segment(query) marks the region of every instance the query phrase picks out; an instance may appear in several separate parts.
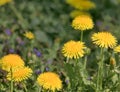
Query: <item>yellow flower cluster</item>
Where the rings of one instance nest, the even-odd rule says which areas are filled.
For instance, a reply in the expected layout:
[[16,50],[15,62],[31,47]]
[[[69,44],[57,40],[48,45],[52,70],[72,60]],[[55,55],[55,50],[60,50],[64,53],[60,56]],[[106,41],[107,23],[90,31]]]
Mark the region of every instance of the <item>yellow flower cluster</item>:
[[66,0],[67,3],[76,9],[75,11],[72,11],[70,15],[72,16],[70,17],[74,17],[73,18],[82,14],[87,15],[89,14],[90,15],[88,12],[88,10],[92,9],[96,7],[95,3],[89,0]]
[[53,91],[51,92],[56,92],[57,89],[59,91],[62,87],[62,82],[57,74],[56,74],[52,72],[46,72],[41,74],[40,74],[37,79],[38,84],[44,88],[45,89]]
[[32,39],[34,39],[34,34],[31,32],[26,32],[24,35],[25,37],[31,40]]
[[83,31],[92,29],[94,26],[93,20],[92,19],[89,13],[85,11],[96,7],[95,6],[95,5],[92,1],[88,0],[66,0],[66,2],[72,6],[78,10],[76,10],[72,11],[71,16],[74,18],[72,22],[72,27],[76,30],[82,31],[81,32],[81,41],[70,41],[64,44],[63,49],[62,47],[62,52],[65,57],[72,59],[72,58],[77,59],[78,59],[84,56],[85,52],[84,49],[85,51],[86,46],[85,46],[83,41],[82,43]]
[[77,9],[84,10],[89,10],[96,7],[95,6],[95,5],[92,1],[88,0],[67,0],[65,1],[73,7]]
[[[93,43],[101,48],[112,48],[113,49],[115,53],[119,53],[120,51],[120,45],[116,46],[117,45],[117,41],[116,37],[114,37],[111,33],[107,32],[100,32],[92,34],[91,38]],[[85,50],[84,52],[85,48],[87,48],[84,44],[84,42],[78,41],[70,41],[66,43],[65,43],[62,49],[62,52],[65,57],[72,59],[72,58],[76,59],[80,58],[84,56],[85,52]]]
[[17,82],[27,79],[31,76],[32,72],[33,71],[29,68],[24,66],[24,62],[20,56],[16,54],[9,54],[7,55],[2,57],[1,61],[0,62],[1,65],[3,70],[5,70],[9,73],[8,74],[7,76],[8,80],[18,81]]
[[72,22],[72,26],[74,29],[84,31],[85,30],[92,29],[94,26],[94,24],[91,17],[87,15],[82,15],[75,17],[75,18]]
[[11,2],[13,0],[0,0],[0,6],[5,5],[7,3]]
[[84,56],[85,53],[84,50],[86,47],[83,42],[77,41],[72,41],[72,40],[64,44],[63,49],[62,47],[62,52],[65,57],[69,58],[73,59],[71,58],[77,59]]

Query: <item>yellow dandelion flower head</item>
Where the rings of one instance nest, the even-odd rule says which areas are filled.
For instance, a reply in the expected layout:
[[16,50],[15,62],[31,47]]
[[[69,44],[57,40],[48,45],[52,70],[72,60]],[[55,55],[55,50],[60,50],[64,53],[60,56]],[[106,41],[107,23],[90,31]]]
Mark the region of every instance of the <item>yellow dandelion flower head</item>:
[[30,39],[34,39],[34,34],[31,32],[27,32],[23,35],[27,38]]
[[0,0],[0,6],[1,6],[12,1],[13,0]]
[[66,0],[67,3],[73,7],[80,10],[89,10],[96,7],[94,2],[93,2],[89,0]]
[[75,17],[72,22],[72,27],[77,30],[81,30],[82,31],[91,29],[95,26],[94,25],[93,21],[91,17],[87,15],[81,15],[76,17]]
[[78,10],[73,10],[70,14],[71,17],[74,18],[80,15],[86,15],[90,16],[91,15],[87,12]]
[[84,50],[86,47],[84,44],[84,42],[76,41],[72,41],[72,40],[64,44],[63,49],[62,47],[62,52],[64,56],[68,58],[72,58],[77,59],[84,56],[85,53]]
[[108,48],[109,47],[110,48],[114,48],[112,47],[116,46],[117,42],[116,38],[110,33],[108,32],[97,32],[99,33],[94,33],[92,36],[92,40],[94,44],[98,45],[99,47]]
[[31,76],[33,72],[31,68],[27,67],[21,67],[23,68],[19,68],[13,71],[12,74],[12,76],[10,72],[8,73],[7,78],[9,80],[11,80],[11,75],[13,80],[14,81],[19,82],[27,79]]
[[10,68],[14,69],[19,67],[23,67],[24,66],[24,62],[19,55],[15,54],[9,54],[7,55],[2,57],[1,62],[2,66],[1,64],[3,70],[10,71]]
[[60,90],[62,87],[62,82],[57,74],[56,74],[52,72],[47,72],[40,74],[37,79],[38,84],[44,88],[45,89],[51,90],[51,91],[55,92],[55,90]]
[[115,47],[114,50],[115,53],[120,53],[120,45],[119,45]]

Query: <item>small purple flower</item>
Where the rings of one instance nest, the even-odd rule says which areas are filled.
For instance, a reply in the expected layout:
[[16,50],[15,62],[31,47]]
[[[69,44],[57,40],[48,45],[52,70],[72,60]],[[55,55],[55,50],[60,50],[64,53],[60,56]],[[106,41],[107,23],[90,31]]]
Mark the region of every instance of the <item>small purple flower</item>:
[[9,53],[14,53],[16,51],[13,49],[9,49]]
[[49,67],[46,67],[45,70],[48,71],[49,71]]
[[41,54],[38,50],[36,53],[36,56],[40,57],[41,55]]
[[41,57],[41,53],[35,48],[34,47],[33,52],[37,55],[35,56]]
[[41,72],[41,70],[35,70],[35,74],[39,75]]
[[67,79],[66,78],[65,82],[68,86],[69,83],[69,80]]
[[10,36],[12,33],[10,29],[6,29],[5,32],[6,35]]

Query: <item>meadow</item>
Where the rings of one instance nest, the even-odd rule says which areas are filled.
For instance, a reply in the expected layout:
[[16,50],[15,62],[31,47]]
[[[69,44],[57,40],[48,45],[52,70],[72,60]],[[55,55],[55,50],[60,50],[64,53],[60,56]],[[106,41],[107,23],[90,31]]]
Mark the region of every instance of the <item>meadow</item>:
[[120,0],[0,0],[0,52],[0,92],[120,92]]

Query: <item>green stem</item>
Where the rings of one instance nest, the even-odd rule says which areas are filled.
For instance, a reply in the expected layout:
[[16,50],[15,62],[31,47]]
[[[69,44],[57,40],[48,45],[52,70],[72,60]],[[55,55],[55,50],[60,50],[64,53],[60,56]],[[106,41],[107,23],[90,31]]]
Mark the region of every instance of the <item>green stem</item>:
[[104,61],[103,48],[101,48],[101,54],[100,52],[101,59],[99,63],[99,64],[98,68],[99,66],[98,70],[97,81],[97,85],[96,92],[101,92],[102,91],[102,87],[103,75],[104,71],[103,73],[104,69],[103,71],[104,66],[104,62],[102,61]]
[[38,88],[38,92],[41,92],[39,86]]
[[38,92],[42,92],[42,90],[40,86],[36,86],[38,87]]
[[87,60],[87,56],[85,56],[84,63],[84,70],[86,70]]
[[102,56],[101,61],[101,75],[100,80],[101,78],[100,82],[100,86],[101,88],[100,88],[102,92],[102,87],[103,82],[102,84],[104,72],[103,70],[104,68],[104,61],[103,63],[104,60],[103,49],[101,49],[101,58]]
[[66,63],[70,62],[69,61],[69,58],[66,58]]
[[9,6],[10,8],[14,13],[19,20],[20,21],[20,25],[21,25],[23,29],[27,29],[25,28],[29,26],[28,25],[27,21],[25,21],[25,20],[21,14],[19,11],[18,13],[18,11],[12,2],[11,4],[10,2]]
[[[83,71],[82,64],[83,66],[82,62],[82,58],[78,59],[80,60],[76,59],[77,64],[76,62],[76,66],[78,67],[79,78],[80,78],[78,82],[79,83],[79,87],[80,85],[83,89],[84,86],[83,83],[84,85],[83,78],[83,73],[80,71]],[[82,90],[82,89],[81,88],[81,90]]]
[[28,92],[26,85],[24,83],[24,86],[25,92]]
[[13,72],[11,67],[10,69],[11,77],[10,88],[10,92],[13,92]]
[[81,34],[80,41],[84,40],[83,39],[83,31],[81,31]]

